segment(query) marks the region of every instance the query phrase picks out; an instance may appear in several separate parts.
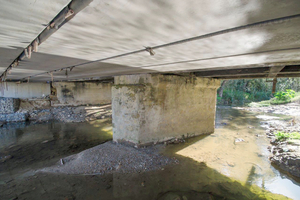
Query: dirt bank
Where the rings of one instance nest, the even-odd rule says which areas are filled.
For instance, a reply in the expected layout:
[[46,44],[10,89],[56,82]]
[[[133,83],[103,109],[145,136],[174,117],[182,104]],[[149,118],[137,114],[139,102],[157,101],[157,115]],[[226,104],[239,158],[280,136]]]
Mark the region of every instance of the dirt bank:
[[285,117],[262,115],[256,116],[261,119],[261,126],[266,129],[266,135],[270,140],[271,146],[267,147],[273,155],[270,158],[271,163],[276,166],[294,176],[300,177],[300,140],[284,140],[282,141],[276,140],[275,134],[280,131],[281,132],[289,133],[296,132],[300,132],[300,107],[299,103],[291,103],[289,104],[272,106],[268,107],[260,107],[256,108],[250,107],[238,108],[236,109],[248,110],[246,111],[269,113],[281,115],[285,115]]

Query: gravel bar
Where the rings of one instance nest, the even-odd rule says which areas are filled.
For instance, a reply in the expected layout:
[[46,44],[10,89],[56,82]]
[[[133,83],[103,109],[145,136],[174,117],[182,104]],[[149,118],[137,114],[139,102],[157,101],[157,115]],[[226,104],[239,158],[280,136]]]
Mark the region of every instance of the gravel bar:
[[38,170],[44,172],[57,173],[90,175],[95,174],[105,174],[117,172],[124,173],[137,173],[145,171],[158,170],[163,170],[164,166],[174,164],[178,164],[178,160],[174,158],[169,158],[158,153],[157,147],[150,147],[138,149],[133,147],[121,144],[117,144],[110,141],[105,143],[86,150],[74,155],[69,156],[62,159],[53,166]]

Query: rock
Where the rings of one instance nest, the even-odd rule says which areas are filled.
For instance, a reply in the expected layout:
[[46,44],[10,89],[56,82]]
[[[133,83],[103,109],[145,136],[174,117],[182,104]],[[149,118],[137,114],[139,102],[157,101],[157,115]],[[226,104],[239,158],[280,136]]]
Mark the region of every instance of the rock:
[[[288,152],[290,150],[287,148],[282,148],[282,152]],[[281,153],[281,152],[280,151],[280,153]]]
[[168,193],[167,194],[163,196],[164,197],[159,199],[163,200],[181,200],[180,196],[174,193],[170,192]]
[[289,140],[288,143],[294,146],[300,146],[300,140]]
[[270,141],[270,144],[275,145],[279,144],[277,143],[279,142],[275,139],[274,139]]
[[2,163],[12,158],[12,156],[11,155],[7,155],[7,156],[0,157],[0,162]]
[[300,149],[296,146],[289,146],[288,148],[288,152],[296,152]]
[[227,165],[231,167],[234,167],[235,165],[236,164],[232,162],[228,162],[227,160]]
[[184,139],[180,138],[173,138],[165,142],[166,145],[171,144],[176,144],[183,143],[186,141]]
[[300,158],[295,158],[291,156],[283,154],[278,154],[280,155],[272,156],[270,159],[272,164],[274,164],[283,170],[288,172],[293,175],[297,177],[300,177]]
[[236,138],[234,142],[234,144],[238,143],[245,142],[245,140],[241,138]]

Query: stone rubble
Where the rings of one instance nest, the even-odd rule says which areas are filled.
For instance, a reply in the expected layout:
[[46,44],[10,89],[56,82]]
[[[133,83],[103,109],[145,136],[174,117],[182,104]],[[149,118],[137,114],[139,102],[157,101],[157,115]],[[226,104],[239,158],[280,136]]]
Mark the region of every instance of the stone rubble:
[[45,106],[40,108],[30,107],[29,106],[21,107],[17,112],[10,114],[0,114],[0,122],[10,122],[31,121],[44,122],[53,120],[57,121],[66,122],[79,122],[90,121],[98,119],[111,118],[112,113],[110,105],[103,105],[99,106],[76,106],[78,107],[69,106],[51,107]]
[[274,155],[270,157],[270,159],[271,163],[275,165],[281,169],[293,175],[293,176],[300,177],[300,140],[277,141],[275,137],[275,133],[279,131],[287,132],[291,133],[292,132],[300,132],[300,123],[298,123],[292,124],[291,121],[287,121],[272,120],[274,121],[264,122],[268,124],[264,124],[267,129],[266,132],[267,137],[271,139],[271,142],[270,142],[272,146],[269,147],[270,152]]
[[10,114],[14,113],[18,110],[20,105],[20,101],[19,99],[11,98],[1,98],[0,96],[0,114]]
[[17,113],[7,114],[0,114],[0,120],[2,123],[5,122],[11,122],[26,121],[28,118],[28,113],[26,112],[15,112]]
[[274,164],[283,170],[288,172],[293,175],[297,177],[300,177],[300,150],[299,145],[300,147],[300,141],[288,141],[290,142],[284,141],[285,142],[272,141],[273,146],[269,147],[269,150],[274,154],[270,158],[272,164]]

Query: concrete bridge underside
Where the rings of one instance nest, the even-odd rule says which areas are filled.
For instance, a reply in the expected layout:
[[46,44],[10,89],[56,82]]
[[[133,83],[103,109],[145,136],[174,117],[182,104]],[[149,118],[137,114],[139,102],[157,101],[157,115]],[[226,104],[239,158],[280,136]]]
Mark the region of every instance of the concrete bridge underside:
[[[104,80],[115,80],[111,90],[113,110],[114,135],[115,141],[126,141],[142,144],[166,140],[171,137],[187,136],[188,133],[197,134],[213,132],[216,91],[220,79],[261,78],[275,79],[279,77],[300,77],[300,2],[296,0],[280,1],[268,1],[254,0],[246,2],[242,0],[227,1],[195,0],[184,1],[178,0],[160,0],[152,1],[130,0],[58,0],[49,1],[42,0],[0,0],[0,80],[3,97],[21,98],[18,94],[3,90],[5,81],[23,83],[9,88],[20,88],[27,82],[41,84],[46,82]],[[186,125],[183,118],[191,120]]]
[[[256,68],[256,74],[265,74],[267,69],[274,66],[299,66],[300,62],[300,2],[296,0],[280,1],[267,1],[255,0],[246,2],[241,0],[228,1],[192,0],[187,1],[173,0],[144,1],[138,0],[55,0],[51,1],[41,0],[14,0],[10,1],[0,0],[0,74],[7,72],[5,78],[9,81],[21,81],[40,82],[51,81],[52,76],[54,81],[69,80],[101,79],[118,75],[144,73],[173,73],[252,68]],[[39,47],[32,54],[30,60],[25,56],[25,49],[34,50],[36,40]],[[151,57],[145,46],[153,49],[155,55]],[[300,76],[294,71],[287,76]],[[18,65],[10,68],[14,61],[18,61]]]

